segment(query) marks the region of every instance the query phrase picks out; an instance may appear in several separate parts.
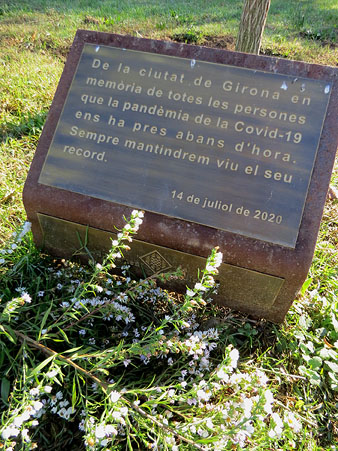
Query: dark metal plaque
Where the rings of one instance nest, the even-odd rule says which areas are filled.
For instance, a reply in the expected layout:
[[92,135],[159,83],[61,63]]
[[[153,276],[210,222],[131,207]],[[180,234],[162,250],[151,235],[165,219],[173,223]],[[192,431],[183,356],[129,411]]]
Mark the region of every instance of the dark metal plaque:
[[106,46],[85,44],[81,57],[39,179],[39,183],[209,226],[288,247],[295,247],[306,197],[332,85],[325,81],[290,76],[225,65]]
[[[273,305],[284,283],[284,279],[233,265],[227,264],[221,264],[217,278],[220,283],[217,300],[243,309],[250,307],[251,309],[266,308]],[[101,259],[111,247],[111,240],[117,238],[114,233],[109,232],[38,213],[39,222],[44,235],[44,247],[50,251],[68,258],[75,256],[89,258],[88,251],[96,259]],[[205,267],[206,259],[190,254],[164,247],[133,239],[133,245],[130,251],[125,254],[125,258],[132,266],[134,271],[149,275],[170,270],[176,270],[179,265],[182,269],[185,277],[181,281],[174,279],[171,284],[173,289],[185,290],[187,285],[192,286],[197,280],[198,271]]]

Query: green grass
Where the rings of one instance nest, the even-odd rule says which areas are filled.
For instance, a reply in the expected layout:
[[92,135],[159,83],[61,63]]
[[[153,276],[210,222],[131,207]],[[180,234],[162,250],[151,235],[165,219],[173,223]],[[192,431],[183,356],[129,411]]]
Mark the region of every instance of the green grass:
[[[70,46],[77,27],[154,38],[173,39],[209,45],[234,47],[242,6],[240,1],[114,1],[79,0],[75,1],[9,0],[0,4],[0,248],[10,249],[11,235],[24,222],[25,214],[22,203],[22,188]],[[211,356],[214,368],[221,363],[229,344],[240,350],[240,371],[251,376],[257,367],[265,370],[281,411],[287,408],[301,417],[303,433],[294,435],[296,450],[321,450],[338,449],[337,393],[338,299],[338,206],[336,202],[327,202],[314,258],[304,293],[300,294],[281,326],[251,319],[243,315],[209,306],[199,314],[204,322],[216,315],[226,317],[219,325],[219,349]],[[337,27],[338,19],[338,5],[335,0],[309,1],[273,0],[263,40],[262,53],[324,64],[337,65],[338,57]],[[60,302],[66,298],[70,280],[62,263],[40,255],[29,238],[11,253],[0,254],[7,261],[0,266],[0,297],[3,305],[18,296],[16,289],[25,286],[39,309],[25,307],[20,315],[22,323],[14,327],[38,341],[38,330],[50,306],[62,315]],[[126,373],[123,366],[116,366],[117,373],[123,380],[119,382],[119,389],[126,387],[139,393],[148,412],[153,408],[150,398],[146,399],[145,387],[155,381],[168,382],[166,389],[178,379],[174,368],[154,365],[137,369],[139,363],[135,353],[131,372]],[[16,384],[24,383],[21,370],[43,361],[44,356],[22,344],[9,344],[8,337],[1,335],[0,378],[5,377],[12,393]],[[39,430],[41,449],[56,449],[54,444],[59,443],[59,449],[81,449],[82,437],[77,428],[78,415],[73,423],[48,417]],[[161,324],[161,313],[136,296],[132,303],[140,324],[154,317]],[[73,331],[68,338],[54,337],[44,344],[63,352],[72,346],[89,345],[79,340],[77,331]],[[248,449],[292,449],[292,439],[277,444],[268,444],[262,428]],[[173,428],[183,423],[178,418],[191,422],[203,417],[204,411],[175,408],[175,416],[169,421]],[[65,377],[70,385],[76,381],[80,395],[87,385],[71,368],[64,366]],[[139,418],[141,434],[150,434],[153,422]],[[98,395],[86,389],[93,403],[92,414],[96,414]],[[21,366],[23,351],[28,353],[31,360],[27,367]],[[338,187],[338,167],[337,163],[331,181]],[[59,270],[64,284],[63,292],[57,289]],[[189,364],[184,353],[176,368]],[[49,294],[41,303],[37,293],[42,290]],[[161,299],[163,309],[170,308],[170,301]],[[193,449],[189,445],[180,443],[180,449]],[[3,394],[7,389],[7,382],[2,382]],[[113,332],[107,327],[107,337]],[[101,341],[105,335],[100,328]],[[121,441],[121,450],[127,444]],[[8,408],[3,404],[2,413]],[[118,328],[113,333],[122,333]],[[120,346],[117,340],[113,346]]]

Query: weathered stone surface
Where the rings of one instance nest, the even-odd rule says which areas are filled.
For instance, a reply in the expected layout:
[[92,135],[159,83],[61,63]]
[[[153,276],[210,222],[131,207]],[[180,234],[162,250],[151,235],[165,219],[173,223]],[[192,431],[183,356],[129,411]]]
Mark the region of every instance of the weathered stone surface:
[[[89,194],[83,194],[39,183],[39,178],[85,43],[115,47],[223,64],[290,76],[322,81],[330,84],[330,97],[304,206],[295,246],[286,246],[186,220],[148,211],[138,236],[137,248],[131,256],[132,264],[144,266],[150,274],[153,268],[174,267],[180,265],[187,271],[187,283],[192,284],[192,276],[198,266],[203,267],[203,258],[207,257],[213,247],[219,246],[224,255],[224,264],[220,272],[223,287],[217,301],[225,305],[277,322],[282,320],[306,277],[311,263],[337,146],[338,134],[336,120],[338,116],[338,85],[336,68],[207,48],[80,30],[76,36],[63,73],[27,179],[24,191],[24,202],[36,242],[40,246],[46,244],[47,249],[61,256],[69,256],[78,244],[74,229],[83,234],[83,226],[90,226],[89,243],[94,249],[104,251],[109,243],[108,237],[115,231],[114,226],[121,227],[124,215],[128,216],[133,207],[93,197]],[[69,237],[64,231],[69,230]],[[289,200],[292,206],[292,195]]]

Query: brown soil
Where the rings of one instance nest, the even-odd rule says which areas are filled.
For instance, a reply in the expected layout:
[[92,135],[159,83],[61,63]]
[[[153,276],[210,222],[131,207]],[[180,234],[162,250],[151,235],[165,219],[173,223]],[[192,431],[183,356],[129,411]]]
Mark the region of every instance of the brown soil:
[[235,39],[233,36],[229,35],[223,36],[219,36],[205,35],[202,40],[200,44],[207,47],[220,48],[231,50],[235,50]]

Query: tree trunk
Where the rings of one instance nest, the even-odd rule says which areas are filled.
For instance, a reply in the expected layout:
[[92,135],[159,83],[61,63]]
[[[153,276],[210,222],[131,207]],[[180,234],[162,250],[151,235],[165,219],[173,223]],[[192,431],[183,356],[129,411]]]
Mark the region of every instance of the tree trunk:
[[243,8],[240,25],[236,46],[236,50],[241,52],[258,54],[260,49],[261,41],[271,0],[245,0],[245,4]]

